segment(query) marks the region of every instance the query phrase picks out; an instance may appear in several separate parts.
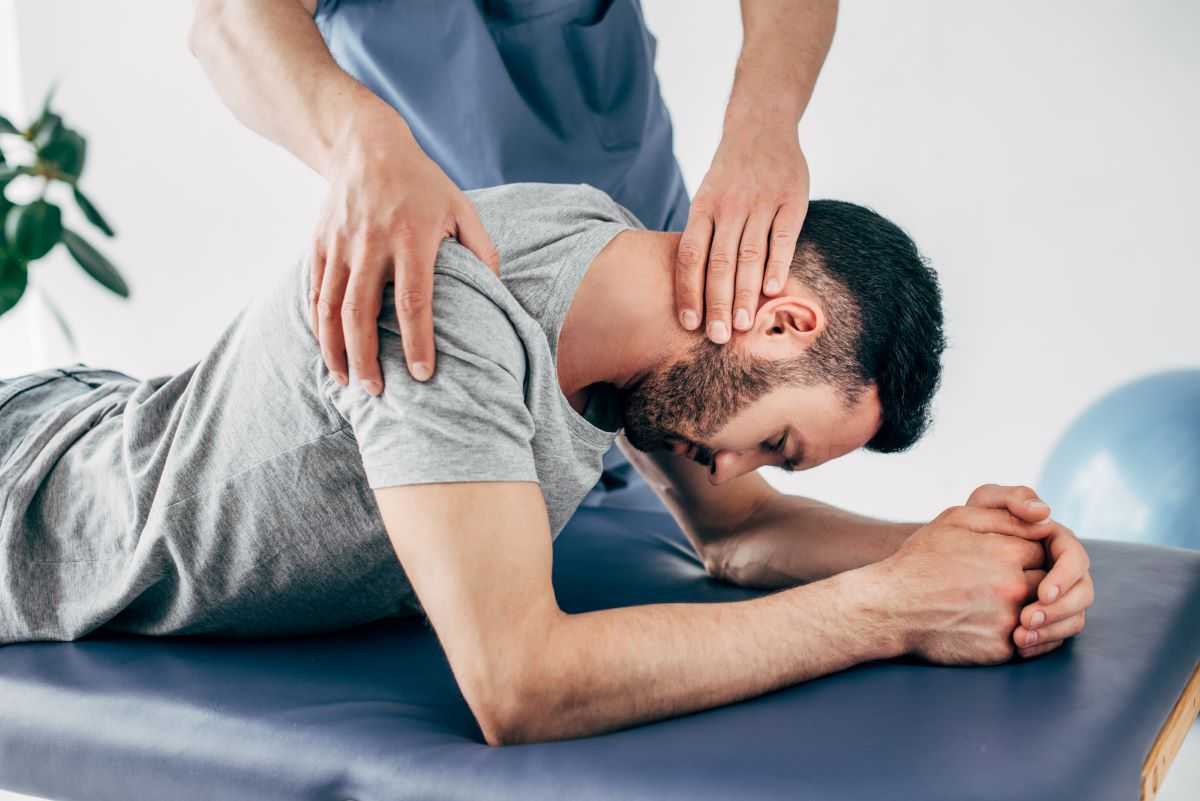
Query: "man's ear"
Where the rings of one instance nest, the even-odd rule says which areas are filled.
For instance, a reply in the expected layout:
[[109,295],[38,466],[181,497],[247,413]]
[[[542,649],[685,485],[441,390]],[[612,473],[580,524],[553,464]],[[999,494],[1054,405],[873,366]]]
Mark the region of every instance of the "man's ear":
[[823,333],[826,323],[825,311],[817,298],[802,294],[794,294],[771,299],[759,307],[751,330],[747,332],[749,349],[752,354],[761,358],[777,360],[798,356],[806,349]]

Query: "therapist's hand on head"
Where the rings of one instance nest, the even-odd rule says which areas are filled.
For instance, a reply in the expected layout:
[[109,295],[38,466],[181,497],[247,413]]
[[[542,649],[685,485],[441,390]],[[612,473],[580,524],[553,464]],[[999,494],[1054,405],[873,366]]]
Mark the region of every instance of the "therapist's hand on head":
[[499,276],[498,253],[472,202],[420,148],[402,117],[389,107],[364,108],[346,127],[336,143],[328,172],[329,189],[312,247],[310,315],[326,366],[343,386],[352,374],[369,394],[379,395],[384,387],[378,355],[377,321],[387,283],[393,281],[396,308],[408,370],[420,382],[431,377],[436,367],[431,308],[434,261],[442,239],[453,235]]
[[728,343],[733,331],[750,329],[761,293],[772,296],[783,290],[809,200],[809,170],[794,127],[777,128],[753,127],[726,132],[709,169],[691,203],[688,221],[677,251],[675,278],[676,310],[682,327],[693,331],[703,323],[709,339],[716,343]]

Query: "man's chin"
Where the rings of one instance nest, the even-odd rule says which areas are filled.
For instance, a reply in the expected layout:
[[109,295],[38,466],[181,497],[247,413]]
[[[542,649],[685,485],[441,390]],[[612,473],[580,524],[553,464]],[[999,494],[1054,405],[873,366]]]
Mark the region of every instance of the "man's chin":
[[666,451],[674,451],[676,447],[673,441],[681,441],[671,435],[656,431],[652,432],[626,426],[624,430],[625,437],[633,447],[642,452],[647,453]]

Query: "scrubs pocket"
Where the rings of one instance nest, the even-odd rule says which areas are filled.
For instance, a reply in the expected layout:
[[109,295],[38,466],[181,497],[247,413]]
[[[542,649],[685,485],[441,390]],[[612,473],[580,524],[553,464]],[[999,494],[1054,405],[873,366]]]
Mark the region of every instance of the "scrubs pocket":
[[569,58],[595,130],[604,147],[611,150],[634,149],[641,144],[650,116],[653,93],[653,55],[652,44],[638,11],[631,0],[612,0],[594,21],[568,23],[563,29]]

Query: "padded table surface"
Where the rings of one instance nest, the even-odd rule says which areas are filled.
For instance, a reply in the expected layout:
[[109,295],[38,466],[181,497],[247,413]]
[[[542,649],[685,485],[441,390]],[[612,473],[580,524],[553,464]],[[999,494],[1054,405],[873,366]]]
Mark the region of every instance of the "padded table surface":
[[[27,643],[0,648],[0,788],[66,801],[126,801],[131,798],[370,801],[453,799],[785,799],[794,800],[1087,798],[1093,801],[1134,801],[1143,760],[1200,657],[1200,551],[1086,540],[1098,594],[1084,632],[1048,656],[991,667],[939,667],[908,659],[870,663],[744,702],[590,738],[496,748],[486,746],[432,631],[423,620],[391,620],[315,637],[251,641],[96,634],[74,643]],[[555,544],[554,579],[560,604],[568,611],[656,602],[733,600],[757,594],[709,579],[671,518],[659,512],[582,508]]]

